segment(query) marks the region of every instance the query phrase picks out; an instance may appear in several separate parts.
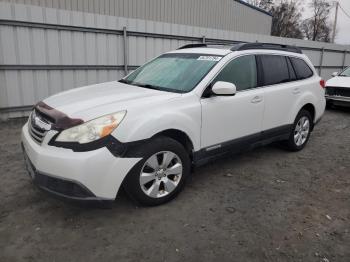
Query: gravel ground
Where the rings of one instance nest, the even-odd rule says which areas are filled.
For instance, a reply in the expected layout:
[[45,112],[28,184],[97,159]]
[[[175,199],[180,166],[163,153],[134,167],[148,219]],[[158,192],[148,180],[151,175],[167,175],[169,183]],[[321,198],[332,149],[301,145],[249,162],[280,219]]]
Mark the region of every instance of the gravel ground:
[[26,173],[20,147],[20,128],[24,122],[23,118],[0,124],[0,177],[0,261],[221,261],[350,261],[350,110],[339,109],[327,111],[322,121],[315,129],[307,147],[301,152],[295,153],[285,152],[277,146],[270,146],[223,159],[199,168],[193,174],[184,190],[174,201],[162,206],[150,208],[137,208],[122,192],[111,209],[102,209],[78,207],[52,198],[32,185]]

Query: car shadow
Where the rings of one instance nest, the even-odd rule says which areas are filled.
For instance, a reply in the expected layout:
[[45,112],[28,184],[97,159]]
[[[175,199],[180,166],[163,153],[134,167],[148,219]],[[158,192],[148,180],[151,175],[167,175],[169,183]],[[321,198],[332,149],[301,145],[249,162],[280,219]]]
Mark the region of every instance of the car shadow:
[[349,114],[350,112],[350,105],[349,107],[343,106],[334,106],[327,108],[327,111],[337,112],[338,110],[338,112],[347,113]]

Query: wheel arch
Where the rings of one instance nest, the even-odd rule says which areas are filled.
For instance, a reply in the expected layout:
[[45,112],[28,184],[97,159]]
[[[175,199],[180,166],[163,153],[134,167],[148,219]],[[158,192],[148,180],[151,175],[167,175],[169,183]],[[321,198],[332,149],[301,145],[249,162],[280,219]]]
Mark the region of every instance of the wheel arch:
[[293,124],[295,120],[300,111],[304,109],[308,111],[312,116],[312,123],[314,123],[316,119],[318,107],[317,109],[317,98],[313,93],[309,92],[306,92],[296,100],[296,102],[293,107],[289,116],[290,117],[289,122]]
[[154,137],[163,136],[169,137],[175,140],[184,146],[184,147],[189,154],[192,160],[193,155],[194,147],[192,140],[190,138],[185,132],[178,129],[166,129],[168,130],[161,131],[152,136]]
[[311,115],[312,116],[312,120],[315,121],[316,108],[315,107],[312,103],[308,103],[304,105],[299,111],[304,110],[308,111]]
[[308,103],[303,104],[297,112],[295,116],[294,117],[294,121],[295,119],[296,118],[300,111],[304,110],[308,111],[311,115],[312,119],[311,126],[311,131],[313,130],[314,126],[315,119],[316,115],[316,109],[314,105],[312,103],[308,102]]

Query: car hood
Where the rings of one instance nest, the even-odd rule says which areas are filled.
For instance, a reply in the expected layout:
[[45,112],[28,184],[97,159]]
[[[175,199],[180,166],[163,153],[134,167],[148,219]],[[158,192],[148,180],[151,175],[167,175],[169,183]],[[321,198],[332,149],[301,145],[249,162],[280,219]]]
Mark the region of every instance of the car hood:
[[154,103],[158,103],[181,96],[181,94],[155,90],[140,87],[121,83],[117,81],[113,81],[74,89],[54,95],[42,101],[50,107],[63,113],[72,118],[78,118],[87,121],[103,115],[116,112],[122,110],[127,110],[130,108],[145,106],[145,109]]
[[345,87],[350,88],[350,77],[347,77],[337,76],[330,79],[326,82],[326,86],[339,87]]

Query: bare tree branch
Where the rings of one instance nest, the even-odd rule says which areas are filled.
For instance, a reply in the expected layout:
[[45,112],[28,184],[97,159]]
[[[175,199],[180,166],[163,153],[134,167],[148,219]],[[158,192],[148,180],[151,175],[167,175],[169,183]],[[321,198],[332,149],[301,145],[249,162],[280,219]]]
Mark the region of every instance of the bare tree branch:
[[312,0],[309,6],[313,11],[313,17],[307,19],[302,22],[302,30],[304,34],[306,39],[315,41],[330,42],[331,38],[332,26],[329,20],[330,11],[332,6],[328,1],[324,0]]
[[271,34],[275,36],[305,39],[316,41],[330,42],[331,39],[332,25],[329,21],[329,17],[332,6],[327,0],[311,0],[308,7],[312,9],[312,17],[308,19],[302,20],[302,8],[300,8],[303,1],[299,0],[277,1],[279,0],[248,0],[248,3],[263,9],[271,13],[272,15],[272,27]]

